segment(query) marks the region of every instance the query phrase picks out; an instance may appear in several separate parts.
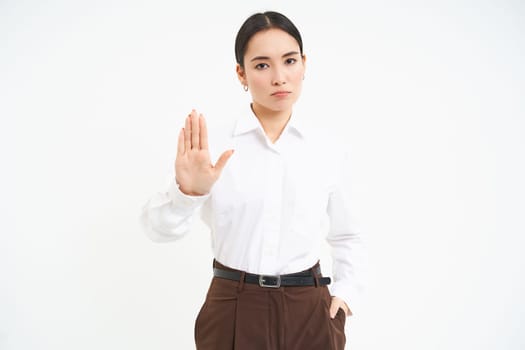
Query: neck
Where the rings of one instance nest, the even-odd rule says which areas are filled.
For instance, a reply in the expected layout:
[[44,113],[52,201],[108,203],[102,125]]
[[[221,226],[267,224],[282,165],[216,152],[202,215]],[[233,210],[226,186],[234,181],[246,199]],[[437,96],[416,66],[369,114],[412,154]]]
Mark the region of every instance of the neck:
[[251,106],[252,110],[258,119],[262,126],[265,133],[272,143],[275,143],[280,136],[291,116],[292,111],[291,109],[287,110],[277,111],[270,110],[263,107],[254,103]]

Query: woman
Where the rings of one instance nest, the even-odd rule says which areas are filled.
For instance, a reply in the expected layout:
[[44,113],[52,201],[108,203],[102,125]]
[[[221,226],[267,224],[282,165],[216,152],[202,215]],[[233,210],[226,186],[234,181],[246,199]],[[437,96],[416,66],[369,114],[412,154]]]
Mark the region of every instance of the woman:
[[[179,135],[174,180],[167,193],[160,193],[149,201],[144,208],[142,219],[145,231],[158,242],[179,239],[189,231],[192,216],[199,210],[212,235],[214,277],[195,324],[195,338],[197,349],[264,349],[309,350],[344,349],[345,342],[344,325],[360,286],[356,277],[361,240],[350,219],[344,169],[346,159],[338,146],[322,138],[319,132],[304,126],[300,116],[291,115],[293,107],[300,95],[304,77],[306,60],[299,31],[287,17],[274,11],[251,15],[242,25],[236,37],[235,47],[237,76],[245,91],[251,91],[252,103],[238,119],[233,129],[219,135],[216,143],[224,150],[214,166],[211,161],[206,123],[204,117],[193,109]],[[320,244],[325,238],[332,247],[334,282],[329,293],[330,278],[321,276],[319,261]],[[323,221],[328,218],[328,233],[323,232]]]

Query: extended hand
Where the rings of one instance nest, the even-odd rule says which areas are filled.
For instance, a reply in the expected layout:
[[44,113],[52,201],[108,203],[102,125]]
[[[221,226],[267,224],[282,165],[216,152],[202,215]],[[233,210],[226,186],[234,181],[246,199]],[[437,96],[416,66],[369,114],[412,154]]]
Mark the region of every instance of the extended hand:
[[219,177],[227,161],[233,153],[233,150],[225,151],[219,158],[215,165],[211,164],[208,146],[208,139],[206,123],[202,114],[198,114],[194,109],[186,119],[184,128],[179,132],[177,155],[175,165],[176,180],[179,185],[180,190],[187,195],[203,195],[209,193],[212,186]]
[[347,317],[351,315],[352,315],[352,313],[345,302],[344,302],[341,298],[333,296],[332,299],[330,309],[330,316],[333,320],[339,308],[342,308],[345,313]]

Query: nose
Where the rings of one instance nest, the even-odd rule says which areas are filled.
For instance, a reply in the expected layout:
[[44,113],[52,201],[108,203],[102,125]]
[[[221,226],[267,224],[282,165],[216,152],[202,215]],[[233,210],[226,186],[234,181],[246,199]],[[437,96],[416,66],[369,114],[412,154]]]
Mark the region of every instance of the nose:
[[280,86],[286,84],[286,83],[283,72],[282,71],[280,68],[274,68],[273,74],[272,77],[272,82],[271,82],[273,86]]

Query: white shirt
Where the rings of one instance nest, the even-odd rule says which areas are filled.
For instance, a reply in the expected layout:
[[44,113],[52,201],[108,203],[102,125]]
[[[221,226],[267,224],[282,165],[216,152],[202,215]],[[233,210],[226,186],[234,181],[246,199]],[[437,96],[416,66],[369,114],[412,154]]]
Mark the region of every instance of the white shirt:
[[[355,315],[355,305],[362,286],[361,266],[363,262],[363,248],[361,236],[352,218],[348,188],[347,157],[341,147],[300,123],[300,119],[293,115],[277,141],[273,144],[266,136],[261,125],[251,110],[247,108],[235,125],[224,133],[210,136],[210,150],[219,154],[228,149],[236,150],[208,195],[200,196],[188,196],[181,192],[173,177],[166,191],[155,194],[143,207],[141,222],[146,234],[155,241],[164,242],[180,239],[190,231],[193,215],[200,210],[201,217],[211,230],[212,249],[215,259],[226,266],[252,273],[276,275],[298,272],[310,268],[320,259],[322,240],[326,239],[331,247],[333,260],[331,294],[342,298]],[[212,160],[218,158],[211,153]]]

